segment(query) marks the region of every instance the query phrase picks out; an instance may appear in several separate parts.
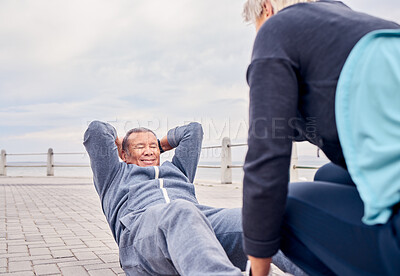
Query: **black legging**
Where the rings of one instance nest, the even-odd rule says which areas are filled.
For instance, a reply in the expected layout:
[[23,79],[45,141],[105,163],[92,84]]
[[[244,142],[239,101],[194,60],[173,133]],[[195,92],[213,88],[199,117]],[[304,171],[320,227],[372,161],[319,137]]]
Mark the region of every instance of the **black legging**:
[[400,275],[400,216],[398,208],[394,209],[392,217],[386,224],[370,226],[363,224],[361,220],[363,213],[363,203],[347,171],[333,164],[327,164],[317,172],[314,182],[290,183],[287,201],[287,206],[282,229],[282,239],[281,246],[282,250],[288,257],[308,274],[314,275]]
[[321,181],[334,183],[350,185],[355,186],[354,182],[353,182],[349,173],[343,168],[339,166],[332,163],[327,163],[319,169],[316,173],[314,177],[314,181]]

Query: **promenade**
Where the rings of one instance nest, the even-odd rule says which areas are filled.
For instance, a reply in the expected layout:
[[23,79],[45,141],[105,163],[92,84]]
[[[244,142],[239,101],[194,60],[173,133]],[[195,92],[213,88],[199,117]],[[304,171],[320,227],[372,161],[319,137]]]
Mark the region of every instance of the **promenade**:
[[[125,275],[119,264],[118,255],[118,248],[112,236],[101,209],[100,201],[90,178],[36,177],[0,177],[0,275],[90,275],[94,276]],[[240,184],[229,184],[225,185],[206,183],[196,183],[196,193],[200,203],[217,207],[241,207],[242,189]],[[277,270],[275,275],[281,275]]]

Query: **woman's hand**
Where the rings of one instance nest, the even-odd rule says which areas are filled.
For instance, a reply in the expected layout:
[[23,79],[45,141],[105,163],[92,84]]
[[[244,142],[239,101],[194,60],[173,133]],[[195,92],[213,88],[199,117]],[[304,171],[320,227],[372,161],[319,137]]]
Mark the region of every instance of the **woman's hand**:
[[266,276],[269,274],[271,261],[273,259],[269,258],[257,258],[250,256],[248,256],[249,259],[251,263],[251,275],[254,276]]

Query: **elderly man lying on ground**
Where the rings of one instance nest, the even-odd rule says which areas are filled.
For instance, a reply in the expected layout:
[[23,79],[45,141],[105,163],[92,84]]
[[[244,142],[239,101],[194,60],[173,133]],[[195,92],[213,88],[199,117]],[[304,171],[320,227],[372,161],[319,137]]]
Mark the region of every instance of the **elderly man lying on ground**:
[[[107,123],[94,121],[89,126],[84,136],[84,144],[90,157],[95,187],[100,197],[103,210],[119,248],[121,266],[127,275],[241,275],[248,259],[243,251],[242,244],[241,209],[226,209],[209,207],[199,204],[196,198],[193,182],[200,154],[203,134],[201,124],[193,123],[172,129],[159,141],[151,130],[144,128],[131,129],[123,139],[117,137],[116,129]],[[160,165],[160,153],[174,148],[175,152],[171,162],[167,161]],[[125,162],[120,162],[119,157]]]

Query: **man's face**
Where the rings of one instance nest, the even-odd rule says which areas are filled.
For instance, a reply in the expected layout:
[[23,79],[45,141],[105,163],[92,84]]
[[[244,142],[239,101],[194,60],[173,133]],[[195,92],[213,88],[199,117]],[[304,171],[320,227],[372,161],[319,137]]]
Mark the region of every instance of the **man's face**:
[[160,151],[158,146],[158,142],[155,136],[150,132],[141,132],[137,133],[132,133],[128,138],[128,144],[129,152],[124,152],[124,161],[128,164],[135,164],[142,167],[153,166],[158,166],[160,163]]

